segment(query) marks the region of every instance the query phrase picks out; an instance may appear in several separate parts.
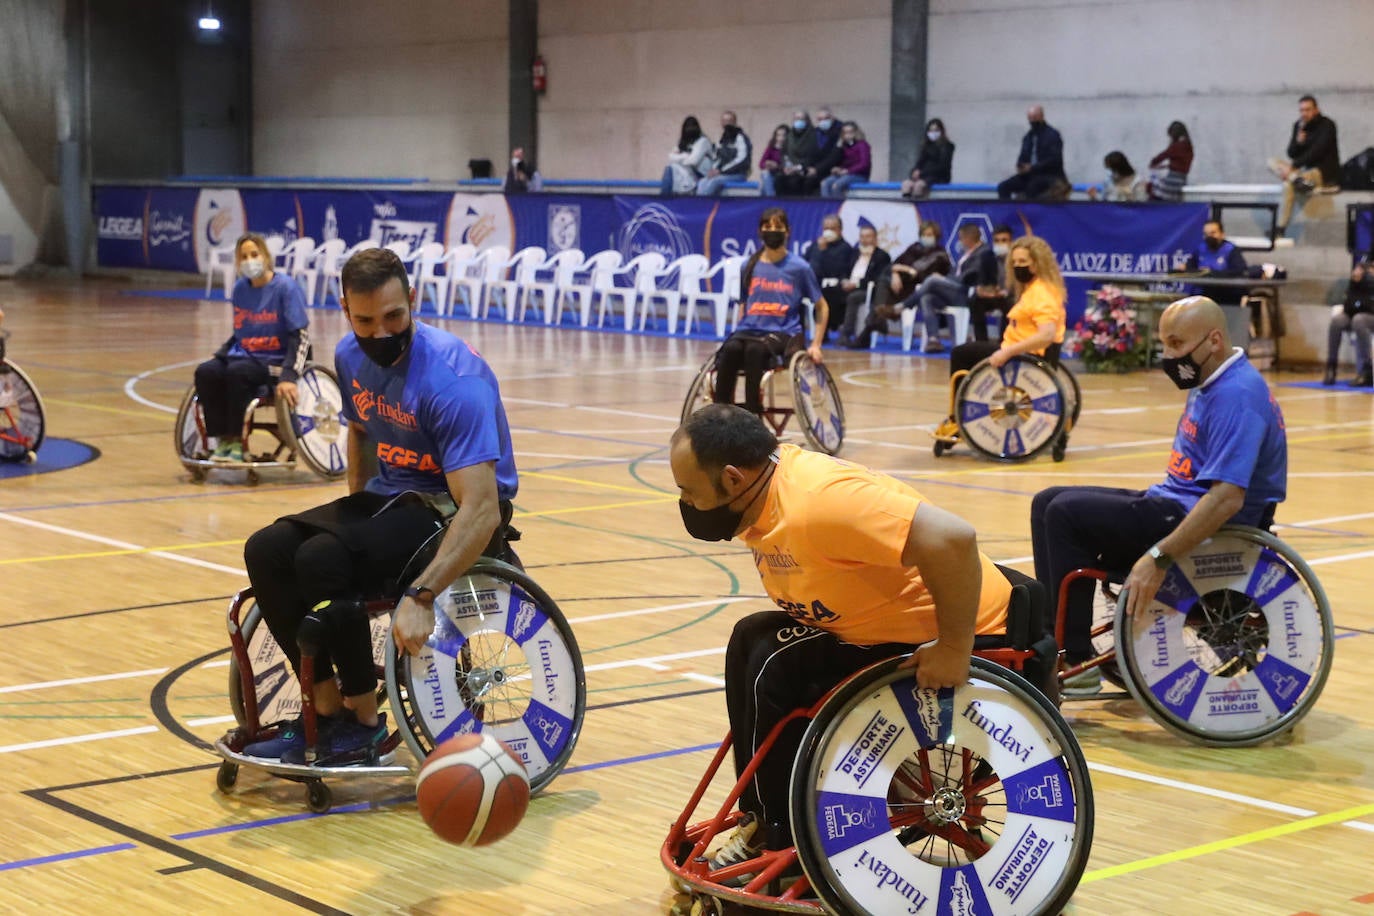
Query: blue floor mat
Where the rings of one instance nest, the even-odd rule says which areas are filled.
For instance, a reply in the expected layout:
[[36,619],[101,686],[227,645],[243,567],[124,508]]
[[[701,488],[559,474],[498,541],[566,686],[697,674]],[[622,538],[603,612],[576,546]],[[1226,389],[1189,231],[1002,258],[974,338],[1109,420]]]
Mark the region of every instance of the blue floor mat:
[[37,461],[31,465],[20,461],[0,461],[0,480],[34,475],[70,469],[94,460],[100,456],[100,451],[93,446],[73,440],[47,437],[37,451]]

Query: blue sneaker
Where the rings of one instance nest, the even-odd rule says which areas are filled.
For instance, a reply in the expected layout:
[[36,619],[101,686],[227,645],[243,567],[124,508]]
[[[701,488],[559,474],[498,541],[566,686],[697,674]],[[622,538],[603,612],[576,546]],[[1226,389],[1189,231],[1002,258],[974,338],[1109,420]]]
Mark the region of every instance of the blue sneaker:
[[[318,755],[313,763],[323,766],[335,766],[355,764],[377,764],[379,760],[379,748],[388,735],[385,712],[379,714],[376,726],[364,725],[351,716],[334,720],[327,729],[321,730],[317,747]],[[297,743],[284,750],[281,757],[282,762],[288,764],[304,764],[306,747],[303,734]]]
[[[297,717],[280,724],[277,736],[247,745],[241,750],[244,755],[267,760],[279,760],[291,748],[303,748],[305,740],[302,717]],[[317,717],[317,724],[326,722],[326,717]]]

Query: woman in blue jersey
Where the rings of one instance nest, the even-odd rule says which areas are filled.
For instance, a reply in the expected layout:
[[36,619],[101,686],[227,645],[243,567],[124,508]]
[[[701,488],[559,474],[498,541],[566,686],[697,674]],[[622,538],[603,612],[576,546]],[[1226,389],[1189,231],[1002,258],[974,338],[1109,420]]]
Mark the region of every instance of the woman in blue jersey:
[[304,297],[298,284],[289,277],[276,275],[266,243],[261,236],[250,233],[238,238],[235,249],[235,266],[240,278],[232,291],[234,333],[211,359],[197,366],[194,384],[203,412],[207,436],[219,440],[210,458],[215,461],[240,462],[244,460],[242,433],[244,411],[261,386],[275,382],[276,396],[294,407],[296,399],[296,380],[303,369],[309,345]]
[[803,300],[811,300],[817,310],[811,344],[805,348],[815,362],[822,362],[821,346],[827,325],[828,309],[814,274],[805,260],[786,249],[790,228],[786,212],[780,208],[768,208],[760,216],[760,236],[764,247],[755,253],[743,273],[741,288],[741,315],[736,330],[721,347],[717,354],[715,403],[734,403],[736,379],[742,368],[745,376],[744,407],[759,416],[763,411],[760,387],[763,375],[778,356],[789,357],[804,346]]

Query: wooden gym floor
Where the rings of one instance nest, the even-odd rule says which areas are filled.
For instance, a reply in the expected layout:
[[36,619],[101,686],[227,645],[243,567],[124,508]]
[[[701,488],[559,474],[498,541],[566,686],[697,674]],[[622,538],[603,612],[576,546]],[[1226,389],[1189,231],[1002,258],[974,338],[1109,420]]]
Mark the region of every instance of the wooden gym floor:
[[[574,623],[588,672],[589,710],[573,760],[509,839],[484,850],[457,849],[433,838],[416,813],[410,780],[335,783],[335,813],[306,816],[301,787],[244,771],[234,795],[220,795],[206,744],[227,727],[225,599],[243,584],[241,542],[275,517],[343,493],[303,471],[268,473],[256,488],[230,472],[193,485],[173,455],[172,418],[195,364],[214,350],[230,330],[226,304],[134,295],[126,283],[0,283],[13,359],[33,376],[48,406],[48,435],[96,445],[100,459],[67,471],[0,479],[0,620],[6,665],[0,686],[1,911],[193,913],[639,914],[664,912],[670,897],[657,849],[724,731],[722,652],[733,620],[767,604],[744,549],[692,541],[682,529],[664,451],[687,387],[711,346],[703,341],[437,320],[481,349],[500,376],[522,476],[517,512],[524,562]],[[1288,739],[1249,750],[1205,750],[1171,736],[1122,695],[1064,706],[1094,771],[1096,843],[1070,913],[1374,914],[1374,710],[1367,699],[1374,662],[1374,575],[1374,396],[1277,386],[1290,434],[1290,489],[1277,532],[1313,563],[1334,605],[1339,637],[1333,672],[1318,706]],[[923,429],[945,413],[947,364],[939,359],[827,351],[849,414],[844,456],[909,480],[933,500],[973,522],[989,555],[1029,571],[1028,507],[1033,492],[1056,483],[1144,486],[1160,477],[1183,396],[1159,373],[1081,377],[1086,407],[1065,461],[1000,467],[959,450],[937,461]],[[346,326],[337,310],[310,312],[317,352],[328,355]],[[1286,372],[1271,383],[1311,380]]]

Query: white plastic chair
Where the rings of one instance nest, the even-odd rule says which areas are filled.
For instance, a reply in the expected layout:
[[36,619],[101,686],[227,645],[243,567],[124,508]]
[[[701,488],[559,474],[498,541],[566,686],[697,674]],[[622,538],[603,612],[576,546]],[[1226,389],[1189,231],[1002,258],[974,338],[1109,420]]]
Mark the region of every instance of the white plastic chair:
[[345,250],[345,241],[336,238],[323,243],[311,252],[308,258],[302,260],[293,272],[293,277],[304,286],[307,304],[314,304],[319,280],[326,267],[338,260]]
[[416,292],[416,306],[422,309],[426,287],[434,290],[433,300],[436,313],[442,315],[448,296],[448,276],[437,274],[435,270],[437,265],[446,261],[446,254],[442,243],[430,242],[419,247],[413,254],[414,272],[412,278],[412,287]]
[[[561,323],[563,310],[571,299],[578,307],[580,327],[588,326],[594,296],[601,295],[614,286],[614,274],[621,266],[622,257],[618,250],[611,249],[594,254],[575,269],[569,283],[563,287],[557,300],[553,324]],[[586,275],[587,281],[584,285],[574,282],[578,275]]]
[[321,296],[323,301],[327,301],[329,292],[332,287],[337,300],[342,302],[341,273],[343,267],[352,256],[361,251],[377,247],[375,240],[367,239],[356,244],[332,259],[326,259],[320,269],[323,282]]
[[690,334],[696,322],[698,306],[704,302],[711,305],[716,338],[724,338],[732,304],[738,300],[742,269],[747,258],[741,256],[722,258],[701,277],[701,281],[713,280],[719,276],[720,291],[705,291],[700,289],[687,297],[686,304],[685,333]]
[[561,320],[561,311],[557,303],[563,289],[570,285],[577,269],[582,263],[585,255],[578,249],[567,249],[557,253],[536,268],[535,275],[550,274],[550,279],[543,281],[536,280],[525,286],[521,300],[518,320],[523,321],[527,309],[534,299],[538,296],[546,324],[553,324],[556,313]]
[[[442,284],[445,292],[441,313],[445,315],[452,315],[458,280],[469,276],[477,257],[477,249],[473,244],[465,243],[450,249],[439,263],[444,264],[445,274],[441,277],[436,277]],[[473,311],[469,304],[468,310],[471,317]]]
[[534,281],[535,270],[545,261],[546,254],[543,248],[532,246],[520,250],[502,265],[501,273],[496,279],[488,281],[484,286],[484,316],[489,309],[493,294],[499,294],[502,310],[507,321],[516,321],[515,307],[520,298],[520,290]]
[[637,256],[622,267],[612,272],[613,276],[633,274],[631,286],[625,287],[613,286],[603,291],[601,296],[598,323],[603,328],[607,311],[612,301],[617,300],[623,304],[624,326],[627,331],[632,329],[638,300],[640,296],[657,290],[657,281],[664,269],[667,259],[661,254],[654,251]]
[[[683,299],[701,292],[701,280],[710,267],[707,257],[697,254],[691,254],[675,259],[656,279],[655,289],[643,293],[639,306],[639,330],[645,330],[649,311],[655,302],[662,301],[666,304],[667,331],[670,335],[677,333],[678,318]],[[660,288],[656,285],[675,277],[677,281],[675,288]]]
[[310,260],[315,248],[314,240],[309,237],[299,237],[286,245],[281,254],[282,272],[299,282],[299,277],[310,265]]
[[267,245],[269,255],[273,260],[273,266],[275,270],[280,267],[283,254],[287,246],[285,239],[279,235],[270,235],[264,238]]
[[[952,339],[951,346],[957,346],[967,340],[972,312],[968,306],[947,306],[941,310],[950,317]],[[910,351],[913,340],[917,309],[908,307],[902,311],[902,347],[904,351]],[[922,350],[926,348],[927,335],[923,324],[922,333]]]
[[456,285],[464,292],[464,300],[471,316],[486,319],[489,299],[486,294],[486,289],[489,284],[504,280],[510,254],[509,248],[503,246],[493,246],[479,252],[473,264],[469,275],[455,280]]
[[208,298],[217,272],[222,277],[225,300],[231,299],[233,286],[236,281],[235,260],[235,249],[234,245],[230,245],[212,249],[208,260],[207,268],[205,294]]

